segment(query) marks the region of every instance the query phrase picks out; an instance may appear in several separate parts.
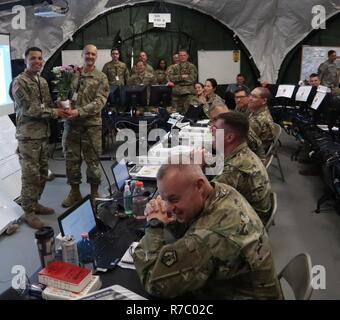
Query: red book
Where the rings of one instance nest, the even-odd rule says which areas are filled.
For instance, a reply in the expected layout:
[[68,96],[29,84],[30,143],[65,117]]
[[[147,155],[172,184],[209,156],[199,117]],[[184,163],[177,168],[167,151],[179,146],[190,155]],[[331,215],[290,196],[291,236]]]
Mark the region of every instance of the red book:
[[39,272],[38,277],[40,283],[49,286],[78,293],[84,289],[88,284],[91,280],[92,276],[92,270],[84,268],[68,263],[61,261],[52,261],[43,269]]

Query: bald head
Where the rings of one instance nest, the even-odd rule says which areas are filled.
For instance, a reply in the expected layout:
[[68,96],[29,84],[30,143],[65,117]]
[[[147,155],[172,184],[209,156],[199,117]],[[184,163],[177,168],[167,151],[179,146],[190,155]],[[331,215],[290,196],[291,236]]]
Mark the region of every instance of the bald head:
[[157,184],[160,195],[165,202],[168,213],[176,215],[178,221],[184,223],[189,223],[201,212],[204,207],[205,202],[208,196],[213,189],[209,182],[203,173],[201,167],[197,165],[190,165],[178,164],[174,165],[170,164],[162,165],[157,174]]
[[167,176],[173,177],[179,175],[184,178],[184,180],[188,179],[189,180],[196,178],[203,177],[205,177],[200,166],[199,165],[183,164],[165,164],[160,167],[160,168],[157,174],[157,180],[161,180]]
[[91,71],[95,68],[95,64],[97,57],[97,48],[95,45],[89,44],[85,46],[83,50],[82,55],[84,61],[84,65],[85,71]]

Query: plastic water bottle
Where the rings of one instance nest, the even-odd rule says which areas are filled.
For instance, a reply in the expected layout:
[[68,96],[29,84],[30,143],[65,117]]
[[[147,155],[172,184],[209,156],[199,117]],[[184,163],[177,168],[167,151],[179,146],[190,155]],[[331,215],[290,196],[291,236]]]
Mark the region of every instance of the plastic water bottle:
[[80,266],[83,267],[90,269],[94,269],[96,268],[95,264],[94,255],[92,244],[89,238],[89,234],[85,232],[81,234],[82,240],[79,241],[77,245]]
[[133,197],[132,201],[133,205],[133,212],[135,216],[136,219],[145,219],[144,210],[148,201],[148,196],[147,198],[144,194],[144,183],[141,181],[136,181],[135,186],[133,193]]
[[132,213],[132,195],[130,190],[129,181],[127,180],[126,179],[125,184],[123,196],[124,200],[124,210],[126,215],[131,215]]

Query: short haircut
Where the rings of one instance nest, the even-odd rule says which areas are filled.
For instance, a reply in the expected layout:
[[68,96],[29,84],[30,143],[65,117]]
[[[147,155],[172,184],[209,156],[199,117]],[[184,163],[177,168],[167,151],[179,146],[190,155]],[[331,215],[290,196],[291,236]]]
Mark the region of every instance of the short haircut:
[[329,50],[328,53],[328,57],[331,57],[329,56],[333,54],[337,52],[334,50]]
[[27,58],[27,57],[31,51],[38,51],[42,53],[42,50],[38,47],[31,47],[27,49],[26,50],[24,54],[25,58]]
[[116,48],[112,48],[111,51],[111,56],[113,53],[113,51],[118,51],[119,55],[120,54],[120,50],[119,49],[115,47]]
[[319,74],[315,73],[312,73],[312,75],[311,73],[309,77],[311,78],[316,77],[320,78]]
[[269,90],[267,88],[261,87],[257,87],[256,90],[257,88],[260,92],[260,97],[264,99],[268,99],[267,100],[268,103],[271,97],[271,94]]
[[245,140],[247,139],[247,137],[249,129],[249,122],[247,117],[241,113],[232,111],[218,115],[217,119],[221,119],[224,121],[224,125],[230,127],[236,134],[240,139]]
[[169,163],[171,164],[162,164],[157,173],[157,181],[161,180],[172,170],[180,171],[187,175],[199,177],[205,177],[202,171],[202,169],[199,165],[191,164],[173,164]]
[[237,76],[237,77],[241,77],[245,78],[244,74],[239,73]]
[[215,90],[217,87],[217,83],[216,79],[212,78],[208,78],[208,79],[205,80],[208,81],[212,84],[212,86]]
[[237,87],[237,88],[234,93],[235,94],[239,92],[243,92],[244,91],[248,97],[249,93],[250,95],[249,89],[248,89],[244,86],[241,86]]
[[189,54],[188,50],[184,48],[182,48],[178,50],[178,53],[182,52],[186,52],[184,53]]
[[223,102],[222,101],[218,101],[218,102],[213,103],[209,109],[208,111],[209,113],[216,109],[217,108],[224,108],[228,113],[229,109],[227,105]]

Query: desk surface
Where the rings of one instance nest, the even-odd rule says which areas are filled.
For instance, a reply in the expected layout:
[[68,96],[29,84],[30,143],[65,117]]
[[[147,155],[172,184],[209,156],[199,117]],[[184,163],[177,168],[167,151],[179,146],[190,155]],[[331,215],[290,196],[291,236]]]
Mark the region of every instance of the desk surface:
[[[140,295],[148,298],[147,293],[143,289],[136,271],[129,269],[124,269],[118,266],[116,268],[105,273],[96,273],[100,276],[102,283],[102,288],[108,287],[117,284],[122,286]],[[122,236],[126,241],[120,243],[120,247],[113,247],[113,251],[117,252],[117,256],[122,256],[132,242],[140,239],[140,234],[135,231],[140,229],[144,222],[132,219],[131,217],[126,219],[120,219],[117,224],[114,230],[117,234]],[[0,295],[0,300],[26,300],[33,298],[27,295],[23,296],[19,294],[16,290],[10,288]],[[31,283],[38,283],[38,270],[30,279]]]

